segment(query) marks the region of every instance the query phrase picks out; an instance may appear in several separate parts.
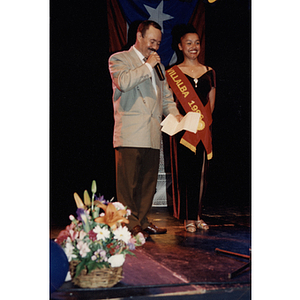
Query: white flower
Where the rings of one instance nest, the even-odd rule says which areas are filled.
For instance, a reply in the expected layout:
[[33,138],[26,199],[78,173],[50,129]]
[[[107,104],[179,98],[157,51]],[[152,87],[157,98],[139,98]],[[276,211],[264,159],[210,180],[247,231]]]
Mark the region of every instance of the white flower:
[[72,245],[70,237],[68,237],[66,241],[66,242],[65,246],[64,251],[67,257],[69,262],[73,259],[71,258],[76,258],[76,255],[74,254],[73,253],[74,246]]
[[91,251],[89,248],[87,243],[85,243],[81,240],[77,243],[77,247],[80,251],[80,255],[84,258],[87,254],[87,253]]
[[111,203],[115,206],[116,210],[125,210],[125,208],[123,204],[119,202],[113,202]]
[[124,241],[127,244],[128,243],[131,237],[131,233],[130,232],[126,226],[124,227],[121,226],[119,227],[113,232],[116,239]]
[[111,267],[118,267],[122,266],[125,261],[125,256],[122,254],[118,254],[111,256],[108,260],[108,261],[111,265]]
[[104,241],[107,237],[108,239],[110,235],[110,231],[106,228],[105,227],[101,228],[98,224],[93,230],[96,234],[97,232],[97,240],[102,240]]
[[145,244],[146,241],[143,234],[140,232],[136,235],[137,240],[141,245]]

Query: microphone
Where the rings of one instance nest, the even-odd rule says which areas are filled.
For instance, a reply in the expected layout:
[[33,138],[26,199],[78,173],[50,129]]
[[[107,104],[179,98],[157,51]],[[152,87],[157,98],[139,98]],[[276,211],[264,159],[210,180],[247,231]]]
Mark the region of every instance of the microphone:
[[160,66],[158,62],[154,67],[158,76],[161,81],[163,81],[165,78]]
[[[154,67],[154,69],[155,69],[158,76],[161,81],[163,81],[165,78],[162,71],[160,66],[158,62]],[[156,52],[156,50],[152,48],[149,48],[151,51]]]

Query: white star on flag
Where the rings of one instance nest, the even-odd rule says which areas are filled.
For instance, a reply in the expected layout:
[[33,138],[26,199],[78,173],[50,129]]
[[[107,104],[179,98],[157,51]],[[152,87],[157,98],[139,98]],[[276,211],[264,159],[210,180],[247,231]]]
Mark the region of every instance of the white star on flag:
[[[170,61],[174,62],[176,57],[172,48],[172,30],[176,24],[187,24],[190,22],[200,28],[199,31],[205,33],[201,26],[204,26],[204,1],[194,0],[115,0],[111,0],[112,5],[108,5],[108,15],[113,17],[109,19],[110,52],[120,51],[124,42],[128,41],[128,32],[131,25],[134,26],[136,22],[147,19],[152,20],[158,23],[162,29],[162,39],[158,53],[161,57],[161,61],[164,66],[168,66]],[[191,18],[196,7],[197,7],[197,11],[192,19]],[[129,42],[134,44],[134,37],[133,40]],[[126,31],[126,21],[128,26]],[[172,59],[173,54],[175,58]]]
[[156,9],[146,5],[144,5],[150,15],[149,20],[152,20],[156,22],[160,25],[162,29],[162,34],[163,32],[163,22],[167,20],[173,19],[174,17],[170,15],[166,14],[163,13],[163,2],[162,0]]

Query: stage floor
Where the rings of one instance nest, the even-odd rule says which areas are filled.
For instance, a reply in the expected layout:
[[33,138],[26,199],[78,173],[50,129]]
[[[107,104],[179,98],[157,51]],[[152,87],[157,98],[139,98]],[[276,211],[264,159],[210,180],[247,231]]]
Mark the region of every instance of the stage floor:
[[[66,282],[55,292],[51,294],[51,299],[137,299],[149,299],[155,296],[155,299],[237,299],[246,300],[250,299],[251,279],[251,271],[249,267],[231,278],[227,275],[246,265],[251,260],[217,252],[217,248],[223,250],[245,255],[250,255],[251,241],[251,226],[250,207],[224,206],[219,205],[215,207],[206,207],[203,213],[203,218],[210,227],[208,231],[199,230],[195,233],[187,233],[184,229],[182,222],[172,217],[167,207],[155,207],[151,208],[150,220],[157,225],[168,229],[167,234],[150,236],[145,245],[134,250],[136,257],[127,255],[123,268],[123,279],[115,287],[104,289],[79,289],[70,282]],[[51,228],[50,238],[56,238],[60,228]]]

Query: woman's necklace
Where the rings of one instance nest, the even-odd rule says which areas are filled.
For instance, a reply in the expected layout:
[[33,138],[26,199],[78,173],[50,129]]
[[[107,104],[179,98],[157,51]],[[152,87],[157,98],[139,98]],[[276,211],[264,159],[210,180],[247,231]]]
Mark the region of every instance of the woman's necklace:
[[[195,88],[197,88],[198,78],[193,78],[195,84]],[[192,68],[191,70],[192,74],[194,71]]]
[[[194,76],[190,76],[193,77],[193,80],[195,84],[195,88],[197,88],[198,80],[198,78],[194,78]],[[194,73],[194,70],[192,69],[190,69],[190,72]],[[185,67],[187,67],[186,65]],[[191,73],[191,75],[192,75],[192,74]]]
[[198,78],[195,78],[193,79],[195,84],[195,88],[197,88]]

